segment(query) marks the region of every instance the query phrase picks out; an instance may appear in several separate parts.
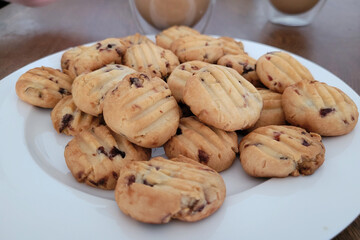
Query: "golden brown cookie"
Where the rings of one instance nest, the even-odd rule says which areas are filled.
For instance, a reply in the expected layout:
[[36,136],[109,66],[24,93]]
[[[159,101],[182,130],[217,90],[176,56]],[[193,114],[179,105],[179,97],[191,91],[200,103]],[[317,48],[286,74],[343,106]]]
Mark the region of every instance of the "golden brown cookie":
[[144,42],[148,42],[153,43],[150,39],[145,36],[138,33],[132,35],[122,38],[121,39],[127,48],[132,46],[135,45],[140,44]]
[[191,28],[186,26],[173,26],[169,28],[164,30],[158,34],[156,36],[156,44],[161,47],[165,49],[170,49],[172,42],[179,38],[192,35],[199,35],[200,33],[194,29]]
[[55,129],[58,133],[63,133],[67,135],[71,135],[74,136],[80,132],[88,129],[93,126],[98,126],[101,121],[99,117],[95,117],[89,114],[82,112],[75,104],[73,100],[71,95],[65,97],[58,102],[51,112],[51,118],[53,125]]
[[135,70],[123,65],[115,64],[109,64],[95,71],[89,73],[85,73],[79,76],[74,80],[72,88],[73,95],[73,99],[77,107],[84,112],[92,115],[97,116],[102,113],[103,107],[103,102],[104,98],[108,91],[113,89],[117,83],[121,81],[126,75],[137,72]]
[[260,116],[259,120],[256,122],[254,126],[246,130],[251,131],[259,127],[271,125],[284,125],[286,124],[284,112],[282,108],[282,95],[279,93],[274,92],[268,89],[257,89],[260,94],[263,100],[263,107]]
[[317,81],[302,81],[285,89],[282,98],[282,104],[286,119],[290,123],[304,128],[310,131],[315,132],[323,136],[336,136],[346,134],[353,130],[357,123],[359,114],[356,104],[343,92],[339,89]]
[[243,43],[241,41],[237,41],[234,39],[230,37],[220,37],[219,40],[221,40],[223,43],[223,50],[225,55],[229,54],[234,55],[241,54],[245,54],[244,49]]
[[184,102],[188,105],[193,113],[204,123],[226,131],[234,131],[248,128],[255,124],[259,117],[262,107],[262,100],[260,95],[254,86],[233,69],[218,65],[210,65],[201,69],[187,80],[183,95]]
[[156,76],[162,78],[166,79],[175,68],[177,66],[180,64],[178,58],[169,50],[164,49],[150,42],[144,42],[139,44],[129,47],[124,56],[124,64],[140,72],[145,72],[154,77]]
[[258,128],[247,135],[241,140],[239,148],[241,165],[247,174],[257,177],[278,177],[297,176],[301,174],[306,175],[312,175],[324,162],[325,149],[322,143],[320,134],[306,132],[304,129],[292,126],[279,126],[271,125]]
[[246,54],[240,54],[236,55],[226,55],[222,57],[218,60],[217,64],[232,68],[234,69],[246,79],[256,87],[263,87],[263,85],[258,77],[255,68],[256,70],[256,60]]
[[134,161],[145,161],[149,159],[151,154],[151,150],[142,148],[131,143],[123,136],[113,133],[105,126],[102,125],[97,127],[93,127],[87,130],[82,131],[69,142],[65,148],[65,152],[64,154],[66,163],[74,178],[79,182],[84,182],[91,186],[103,189],[114,189],[118,178],[120,175],[120,170],[127,162]]
[[282,93],[285,88],[295,83],[303,80],[307,80],[312,81],[314,79],[309,70],[289,54],[281,51],[277,51],[275,52],[270,52],[264,55],[259,58],[256,64],[256,72],[262,83],[268,88],[276,92]]
[[122,57],[125,52],[126,47],[122,40],[117,38],[108,38],[90,46],[80,46],[67,50],[62,56],[61,61],[61,65],[63,72],[69,75],[73,79],[83,73],[91,72],[104,66],[108,64],[114,63],[121,64]]
[[228,132],[212,127],[207,126],[194,117],[180,118],[180,123],[175,136],[172,137],[164,146],[165,153],[168,158],[173,158],[182,155],[195,160],[202,164],[206,165],[218,172],[224,171],[232,165],[238,151],[238,147],[237,134],[234,132]]
[[179,122],[179,109],[176,100],[171,96],[171,92],[165,82],[159,78],[151,78],[147,75],[143,73],[136,73],[127,76],[107,95],[104,101],[104,109],[103,113],[105,122],[113,131],[124,135],[132,142],[140,146],[151,148],[161,146],[176,133]]
[[72,80],[65,74],[56,69],[51,68],[47,67],[38,67],[40,68],[35,68],[28,71],[22,75],[20,77],[16,83],[16,92],[18,96],[21,100],[30,104],[36,106],[44,108],[53,108],[63,97],[71,94],[71,90]]
[[181,156],[181,157],[169,160],[159,157],[154,158],[148,161],[135,161],[128,164],[123,168],[115,189],[115,199],[121,211],[125,214],[141,222],[159,224],[168,222],[172,219],[176,219],[188,222],[194,222],[206,218],[220,208],[225,198],[226,190],[225,184],[221,176],[215,171],[208,167],[198,163],[188,158]]
[[193,35],[191,36],[182,37],[174,41],[171,45],[171,49],[179,59],[183,63],[184,62],[196,60],[202,61],[210,63],[216,63],[218,59],[224,55],[223,45],[223,41],[206,35]]
[[167,82],[172,93],[172,94],[178,102],[183,101],[182,99],[183,95],[183,92],[187,79],[191,77],[193,73],[197,72],[200,69],[209,64],[201,61],[189,61],[191,62],[186,62],[181,64],[175,68],[168,78]]

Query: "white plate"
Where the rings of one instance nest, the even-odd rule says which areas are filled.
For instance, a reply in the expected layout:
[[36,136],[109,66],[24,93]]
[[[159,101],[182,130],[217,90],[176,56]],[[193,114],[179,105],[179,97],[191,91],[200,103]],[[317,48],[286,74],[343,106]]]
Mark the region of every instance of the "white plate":
[[[61,52],[39,60],[22,68],[0,81],[0,147],[0,239],[133,239],[235,239],[328,239],[336,235],[356,218],[360,212],[360,199],[359,176],[360,162],[357,155],[360,141],[360,132],[359,125],[348,135],[324,139],[326,150],[326,161],[312,176],[289,177],[284,179],[257,179],[249,177],[244,173],[237,159],[231,168],[223,173],[227,188],[227,196],[223,205],[214,215],[195,223],[188,223],[173,221],[165,225],[153,225],[140,223],[122,214],[115,203],[112,191],[98,190],[75,181],[66,166],[63,154],[65,145],[72,138],[62,135],[58,135],[52,127],[49,110],[33,107],[19,100],[15,92],[15,84],[20,75],[32,68],[42,66],[60,68]],[[323,68],[305,59],[295,56],[300,61],[310,70],[316,79],[340,88],[346,93],[360,106],[360,97],[347,85],[338,78]],[[279,49],[253,42],[242,40],[250,56],[257,58],[267,52]],[[162,149],[157,149],[152,154],[162,154]]]

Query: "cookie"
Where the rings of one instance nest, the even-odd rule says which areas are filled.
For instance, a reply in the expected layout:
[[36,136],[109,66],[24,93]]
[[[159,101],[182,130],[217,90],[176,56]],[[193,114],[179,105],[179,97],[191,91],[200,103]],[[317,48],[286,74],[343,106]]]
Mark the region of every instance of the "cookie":
[[171,96],[171,92],[165,82],[159,78],[151,78],[147,75],[143,73],[136,73],[127,76],[107,95],[104,101],[104,106],[103,113],[105,122],[113,131],[124,135],[132,142],[140,146],[152,148],[161,146],[175,134],[179,123],[179,108],[175,99]]
[[103,107],[103,102],[104,98],[108,91],[113,89],[117,83],[121,81],[126,75],[131,74],[136,72],[135,70],[123,65],[115,64],[110,64],[95,71],[89,73],[85,73],[79,76],[74,80],[72,88],[73,95],[73,99],[77,107],[84,112],[92,115],[97,116],[102,113]]
[[321,136],[315,133],[309,132],[301,128],[292,126],[278,126],[272,125],[258,128],[247,135],[241,140],[239,148],[240,154],[240,161],[243,168],[247,174],[256,177],[281,177],[305,175],[311,175],[324,163],[325,149],[321,140]]
[[188,79],[184,88],[183,97],[184,101],[190,108],[193,113],[204,123],[226,131],[232,131],[245,129],[251,127],[259,118],[262,107],[262,100],[260,95],[254,86],[233,69],[218,65],[210,65],[201,69]]
[[218,60],[217,64],[232,68],[235,70],[247,80],[251,83],[256,87],[263,87],[263,85],[260,80],[256,72],[256,60],[246,54],[240,54],[236,55],[226,55],[222,57]]
[[80,132],[88,129],[93,126],[98,126],[101,122],[100,117],[95,117],[89,114],[82,112],[75,104],[71,95],[65,97],[58,102],[51,112],[51,118],[53,125],[54,129],[59,133],[65,133],[63,134],[74,136]]
[[286,123],[284,112],[282,108],[282,94],[274,92],[268,89],[257,89],[260,94],[263,100],[263,107],[261,111],[259,120],[256,122],[254,126],[246,130],[251,131],[259,127],[271,125],[285,125]]
[[148,73],[151,77],[158,77],[166,79],[175,68],[177,66],[180,64],[178,58],[169,50],[164,49],[150,42],[145,42],[129,47],[124,56],[124,64],[140,72],[144,72]]
[[179,59],[183,63],[184,62],[196,60],[202,61],[210,63],[216,63],[218,59],[224,55],[223,45],[223,41],[206,35],[193,35],[191,36],[182,37],[174,41],[171,45],[171,49]]
[[150,39],[145,36],[138,33],[132,35],[122,38],[121,39],[123,43],[124,43],[127,48],[132,46],[135,45],[140,44],[144,42],[148,42],[153,43]]
[[228,37],[220,37],[219,40],[221,40],[223,44],[223,50],[225,55],[229,54],[234,55],[241,54],[245,54],[244,49],[243,43],[240,41],[236,41],[235,39]]
[[200,33],[194,29],[191,28],[186,26],[173,26],[169,28],[164,30],[163,31],[156,35],[156,44],[161,47],[165,49],[170,49],[172,42],[182,37],[193,35],[200,35]]
[[226,191],[225,184],[221,176],[215,171],[208,167],[198,163],[188,158],[181,156],[181,157],[169,160],[159,157],[154,158],[148,161],[136,161],[129,163],[123,168],[115,189],[115,199],[121,211],[125,214],[141,222],[159,224],[168,222],[172,219],[176,219],[188,222],[194,222],[208,217],[220,208],[225,198]]
[[285,88],[300,81],[304,80],[308,80],[310,81],[315,80],[309,70],[289,54],[281,51],[277,51],[268,53],[262,56],[257,60],[256,67],[256,72],[262,83],[268,88],[276,92],[282,93]]
[[200,61],[189,61],[191,62],[186,62],[181,64],[175,68],[168,78],[167,81],[169,87],[174,97],[178,102],[182,102],[183,92],[187,79],[192,76],[192,74],[196,72],[200,69],[208,64],[204,62]]
[[77,135],[66,145],[64,154],[66,163],[74,178],[79,182],[83,182],[91,186],[103,189],[108,189],[110,190],[115,188],[116,182],[120,175],[120,170],[127,162],[134,161],[145,161],[149,159],[151,154],[151,150],[142,148],[131,143],[123,136],[113,133],[105,126],[102,125],[97,127],[93,127],[87,130],[82,131]]
[[123,54],[125,53],[126,47],[124,43],[120,39],[116,38],[108,38],[90,46],[80,46],[67,50],[62,56],[61,61],[61,65],[63,72],[69,75],[73,79],[83,73],[91,72],[100,68],[108,64],[114,63],[121,64]]
[[40,68],[35,68],[28,71],[22,75],[20,77],[16,83],[16,93],[21,100],[30,104],[36,106],[44,108],[52,108],[64,97],[71,94],[71,89],[72,81],[67,75],[56,69],[51,68],[47,67],[38,67]]
[[210,167],[216,171],[219,172],[223,171],[231,166],[235,158],[238,151],[238,147],[237,134],[234,132],[228,132],[212,127],[207,126],[199,121],[194,117],[181,118],[175,137],[174,135],[164,146],[165,153],[168,158],[173,158],[182,155],[190,158]]
[[356,104],[343,92],[339,89],[317,81],[302,81],[285,89],[285,90],[282,96],[282,104],[284,111],[286,120],[293,125],[302,127],[310,131],[315,132],[323,136],[335,136],[347,134],[353,130],[357,123],[359,114]]

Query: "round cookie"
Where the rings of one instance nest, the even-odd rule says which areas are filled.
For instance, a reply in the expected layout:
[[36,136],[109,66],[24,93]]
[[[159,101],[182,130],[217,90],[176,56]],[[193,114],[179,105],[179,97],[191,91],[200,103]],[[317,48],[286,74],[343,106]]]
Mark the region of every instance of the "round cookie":
[[287,87],[295,83],[303,80],[307,80],[312,81],[314,79],[309,70],[289,54],[281,51],[274,52],[270,52],[262,56],[257,60],[256,67],[256,72],[262,83],[268,88],[276,92],[282,93],[285,89]]
[[165,49],[170,49],[172,42],[179,38],[192,35],[200,35],[200,33],[194,29],[191,28],[186,26],[173,26],[169,28],[164,30],[158,34],[156,36],[156,44],[161,47]]
[[113,89],[117,83],[121,81],[126,75],[131,74],[136,72],[135,70],[123,65],[115,64],[110,64],[95,71],[89,73],[85,73],[79,76],[74,80],[72,88],[73,95],[73,99],[77,107],[84,112],[92,115],[97,116],[102,113],[103,109],[103,102],[104,98],[108,91]]
[[223,50],[225,55],[229,54],[234,55],[241,54],[245,54],[244,49],[243,43],[239,41],[239,42],[230,37],[221,37],[217,39],[221,40],[223,43]]
[[64,154],[66,163],[74,178],[79,182],[84,182],[91,186],[103,189],[114,189],[118,178],[120,175],[120,170],[127,162],[134,161],[145,161],[149,159],[151,155],[151,150],[142,148],[131,143],[123,136],[113,133],[105,126],[98,126],[82,131],[77,135],[66,145]]
[[151,42],[148,41],[129,47],[124,56],[124,64],[140,72],[144,72],[148,73],[151,77],[158,77],[166,79],[175,68],[177,66],[180,64],[178,58],[169,50],[164,49],[158,46]]
[[125,214],[141,222],[159,224],[168,222],[172,219],[176,219],[188,222],[194,222],[208,217],[220,208],[225,198],[226,190],[225,184],[221,176],[215,171],[186,157],[180,156],[181,157],[169,160],[159,157],[154,158],[148,161],[135,161],[128,164],[123,168],[115,189],[115,199],[121,211]]
[[241,140],[239,148],[240,154],[240,161],[243,168],[247,174],[256,177],[278,177],[297,176],[301,174],[306,175],[311,175],[324,163],[325,149],[321,140],[321,136],[315,133],[310,133],[301,128],[292,126],[279,126],[271,125],[258,128],[247,135]]
[[178,102],[182,102],[183,100],[183,90],[184,90],[187,79],[191,77],[193,73],[197,72],[197,71],[203,67],[208,65],[209,64],[201,61],[190,61],[181,64],[175,68],[168,78],[167,81],[169,87],[174,97]]
[[356,104],[343,92],[339,89],[317,81],[302,81],[285,89],[285,90],[282,96],[282,104],[286,119],[290,124],[302,127],[310,131],[315,132],[323,136],[335,136],[347,134],[353,130],[357,123],[359,114]]
[[80,132],[84,130],[88,129],[93,126],[98,126],[101,121],[99,117],[95,117],[89,114],[82,112],[75,104],[71,95],[65,97],[58,102],[51,112],[51,119],[55,130],[59,133],[65,133],[63,134],[74,136]]
[[194,117],[181,118],[175,137],[174,135],[164,146],[165,153],[168,158],[173,158],[182,155],[195,160],[202,164],[206,165],[218,172],[224,171],[232,165],[238,151],[238,147],[237,134],[234,132],[227,132],[213,127],[209,127],[199,121]]
[[259,127],[271,125],[285,125],[286,123],[284,112],[282,108],[282,94],[274,92],[268,89],[257,89],[260,94],[263,100],[263,107],[261,111],[259,120],[256,122],[254,126],[246,130],[251,131]]
[[136,34],[124,37],[125,38],[121,38],[121,39],[127,48],[128,48],[134,45],[140,44],[144,42],[148,42],[153,43],[150,39],[145,36],[138,33],[136,33]]
[[103,113],[105,122],[113,131],[126,136],[129,140],[138,145],[145,147],[152,148],[161,146],[176,133],[179,122],[180,111],[176,101],[171,95],[171,92],[165,82],[159,78],[151,78],[147,75],[143,73],[137,73],[126,76],[107,96],[104,101],[104,109]]
[[256,68],[256,60],[246,54],[242,53],[244,54],[232,55],[226,55],[220,58],[216,64],[221,65],[235,69],[237,72],[256,87],[263,87],[263,85],[260,80],[255,70]]
[[262,100],[260,95],[254,86],[233,69],[218,65],[210,65],[201,69],[187,80],[183,95],[184,102],[188,105],[193,113],[204,123],[226,131],[232,131],[245,129],[251,127],[259,118],[262,107]]
[[189,61],[197,60],[210,63],[216,63],[218,59],[224,55],[223,45],[223,41],[206,35],[194,35],[190,36],[182,37],[174,41],[171,45],[171,49],[179,59],[181,63]]
[[90,46],[80,46],[67,50],[62,56],[61,61],[61,65],[63,72],[69,75],[73,79],[83,73],[90,72],[100,68],[108,64],[114,63],[121,64],[122,57],[126,50],[126,47],[122,40],[117,38],[108,38]]
[[71,90],[72,80],[65,74],[56,69],[51,68],[47,67],[41,67],[32,69],[21,75],[17,82],[15,87],[16,93],[21,100],[30,104],[36,106],[44,108],[52,108],[64,97],[71,94]]

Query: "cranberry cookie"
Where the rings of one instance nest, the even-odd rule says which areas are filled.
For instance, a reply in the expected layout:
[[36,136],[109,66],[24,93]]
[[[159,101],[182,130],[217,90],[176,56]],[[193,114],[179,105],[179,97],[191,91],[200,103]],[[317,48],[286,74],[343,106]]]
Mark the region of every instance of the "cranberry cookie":
[[130,47],[134,45],[141,44],[141,43],[148,42],[153,43],[150,39],[145,36],[138,33],[137,33],[133,35],[132,35],[122,38],[121,39],[125,45],[126,47]]
[[262,100],[260,95],[254,86],[233,69],[218,65],[208,65],[200,70],[187,80],[183,95],[184,102],[188,105],[193,113],[204,123],[226,131],[232,131],[244,129],[251,127],[259,119],[262,106]]
[[323,136],[336,136],[346,134],[353,130],[357,123],[359,114],[356,104],[343,92],[339,89],[317,81],[302,81],[285,89],[282,98],[282,104],[287,121],[293,125],[296,125],[317,133]]
[[90,72],[100,68],[108,64],[112,63],[116,63],[121,64],[122,57],[125,52],[126,48],[125,44],[120,39],[116,38],[108,38],[90,46],[80,46],[67,50],[62,56],[61,61],[61,65],[63,72],[69,75],[73,79],[79,75],[83,73]]
[[219,40],[221,40],[223,44],[223,50],[225,55],[229,54],[234,55],[241,54],[245,54],[244,49],[243,43],[239,41],[234,40],[233,38],[227,37],[220,37]]
[[144,72],[148,73],[151,77],[158,77],[166,79],[174,69],[174,68],[180,64],[178,58],[169,50],[164,49],[150,42],[144,42],[139,44],[129,47],[124,56],[124,64],[130,67],[135,69],[140,72]]
[[282,93],[285,88],[295,83],[303,80],[307,80],[312,81],[314,79],[309,70],[289,54],[281,51],[277,51],[275,52],[271,52],[264,55],[259,58],[256,64],[256,71],[262,83],[268,88],[276,92]]
[[234,160],[238,151],[238,147],[237,134],[234,132],[227,132],[213,127],[209,127],[199,121],[194,117],[180,118],[180,123],[175,136],[172,137],[163,147],[168,158],[173,158],[182,155],[195,160],[202,164],[206,165],[218,172],[220,172],[230,167]]
[[262,87],[263,85],[260,80],[255,70],[256,68],[256,60],[246,54],[239,54],[237,55],[226,55],[222,57],[218,60],[217,64],[232,68],[234,69],[247,80],[251,83],[256,87]]
[[65,74],[56,69],[51,68],[47,67],[38,67],[40,68],[35,68],[28,71],[22,75],[20,77],[16,83],[16,92],[18,96],[21,100],[30,104],[36,106],[44,108],[52,108],[64,97],[71,94],[71,90],[72,80]]
[[159,224],[168,222],[172,219],[176,219],[188,222],[194,222],[206,218],[220,208],[225,198],[226,191],[225,184],[221,176],[215,171],[208,167],[198,163],[188,158],[181,156],[181,157],[169,160],[159,157],[154,158],[148,161],[134,161],[126,165],[122,170],[115,189],[115,199],[121,211],[127,215],[141,222]]
[[123,65],[115,64],[110,64],[95,71],[89,73],[85,73],[79,76],[74,80],[72,88],[73,96],[74,101],[77,107],[84,112],[92,115],[97,116],[102,113],[103,107],[103,102],[104,98],[108,91],[113,89],[117,83],[121,81],[126,75],[131,74],[136,72],[135,70],[127,67]]
[[254,126],[246,130],[250,131],[259,127],[271,125],[284,125],[286,124],[284,112],[282,108],[282,95],[279,93],[277,93],[267,89],[257,89],[260,94],[263,100],[263,107],[260,116],[259,120],[256,122]]
[[67,135],[71,135],[74,136],[80,132],[88,129],[93,126],[98,126],[101,121],[99,117],[95,117],[80,110],[75,104],[71,95],[65,97],[61,100],[56,105],[51,112],[51,118],[53,125],[55,129],[58,133],[63,133]]
[[186,26],[173,26],[169,28],[164,30],[163,31],[156,35],[156,44],[161,47],[165,49],[170,49],[172,42],[182,37],[193,35],[200,35],[200,33],[194,29],[191,28]]
[[145,161],[149,159],[151,154],[151,150],[142,148],[131,143],[123,136],[113,133],[105,126],[100,126],[96,127],[93,127],[88,130],[84,130],[77,135],[66,145],[64,154],[66,163],[74,178],[79,182],[84,182],[91,186],[103,189],[114,189],[118,178],[120,175],[120,170],[127,162],[134,161]]
[[188,36],[180,38],[174,41],[171,45],[171,49],[175,54],[179,58],[180,62],[184,62],[196,60],[202,61],[210,63],[216,63],[218,59],[224,55],[223,45],[223,41],[206,35],[194,35],[192,36]]
[[151,78],[147,75],[143,73],[136,73],[127,76],[107,95],[104,101],[104,109],[103,113],[105,122],[113,131],[126,136],[131,142],[144,147],[152,148],[161,146],[175,134],[179,123],[180,110],[175,99],[171,96],[171,92],[165,82],[159,78]]
[[244,137],[241,141],[239,147],[241,164],[246,173],[252,176],[259,177],[278,177],[297,176],[301,174],[306,175],[311,175],[324,163],[325,149],[321,140],[321,136],[315,133],[310,133],[301,128],[292,126],[278,126],[272,125],[258,128]]
[[187,62],[183,63],[176,67],[169,77],[168,76],[167,82],[172,93],[172,94],[178,102],[183,101],[183,92],[187,79],[191,77],[193,73],[197,72],[200,69],[208,65],[209,64],[201,61],[189,61],[191,62]]

